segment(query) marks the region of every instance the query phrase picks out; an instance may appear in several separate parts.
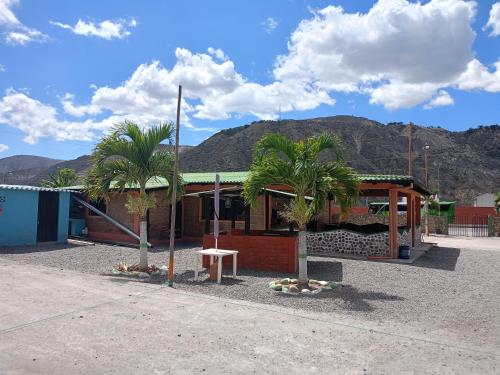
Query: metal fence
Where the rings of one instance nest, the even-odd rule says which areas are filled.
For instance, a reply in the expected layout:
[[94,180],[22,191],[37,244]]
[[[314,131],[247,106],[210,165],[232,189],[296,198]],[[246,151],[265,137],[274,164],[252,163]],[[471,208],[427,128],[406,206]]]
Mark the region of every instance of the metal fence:
[[448,234],[452,236],[484,237],[488,237],[489,232],[488,229],[488,216],[484,215],[468,215],[466,216],[456,216],[448,225]]

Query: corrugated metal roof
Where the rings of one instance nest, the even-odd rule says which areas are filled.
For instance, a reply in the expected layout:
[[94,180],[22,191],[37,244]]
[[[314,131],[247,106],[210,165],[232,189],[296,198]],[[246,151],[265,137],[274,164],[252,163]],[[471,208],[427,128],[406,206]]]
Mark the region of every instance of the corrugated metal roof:
[[37,191],[61,192],[73,192],[73,191],[67,188],[53,188],[43,187],[24,185],[12,185],[0,184],[0,189],[13,190]]
[[[413,182],[412,176],[398,175],[368,174],[360,174],[359,177],[362,182],[381,182],[404,183],[409,183]],[[199,173],[183,173],[182,176],[185,184],[211,184],[215,183],[215,176],[217,172],[203,172]],[[239,171],[235,172],[218,172],[221,183],[234,183],[238,184],[243,183],[246,178],[248,177],[249,173],[248,171]],[[168,182],[163,178],[155,178],[148,181],[146,188],[148,189],[163,188],[168,186]],[[72,186],[67,188],[79,190],[83,189],[83,186]],[[137,186],[129,185],[128,188],[137,188]]]
[[392,175],[372,174],[360,174],[359,177],[363,182],[411,182],[413,181],[413,177],[404,175]]

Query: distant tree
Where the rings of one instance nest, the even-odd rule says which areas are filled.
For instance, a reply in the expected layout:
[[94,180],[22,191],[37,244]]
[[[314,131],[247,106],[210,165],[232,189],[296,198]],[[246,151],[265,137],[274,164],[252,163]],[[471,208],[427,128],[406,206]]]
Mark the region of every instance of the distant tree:
[[496,193],[495,202],[495,207],[498,214],[500,211],[500,192],[498,192]]
[[54,174],[49,174],[48,179],[40,181],[40,186],[45,187],[56,188],[60,188],[69,186],[73,185],[77,181],[78,177],[74,169],[68,168],[61,168]]
[[[263,136],[255,145],[253,161],[250,169],[250,173],[243,186],[243,194],[247,204],[256,205],[258,196],[268,184],[285,185],[293,190],[295,196],[280,214],[289,222],[295,223],[299,228],[299,283],[304,284],[308,282],[307,265],[306,224],[316,218],[331,194],[340,204],[343,215],[358,195],[359,180],[355,172],[345,165],[340,138],[331,133],[325,133],[296,143],[281,134],[270,133]],[[318,161],[318,157],[321,152],[328,149],[333,150],[336,156],[336,160],[322,163]],[[308,202],[307,196],[312,197],[312,201]]]
[[[147,237],[147,222],[146,217],[148,209],[156,207],[155,196],[146,194],[146,184],[149,180],[159,177],[165,178],[169,184],[167,195],[170,200],[173,178],[175,157],[171,150],[166,148],[159,148],[160,143],[167,140],[172,144],[173,126],[167,123],[152,127],[147,130],[143,131],[133,122],[125,121],[115,127],[111,133],[103,138],[96,146],[92,154],[92,166],[85,182],[85,189],[88,195],[94,199],[104,198],[109,200],[109,191],[114,188],[119,191],[130,189],[138,190],[139,194],[129,195],[126,206],[131,213],[139,214],[140,220],[140,258],[139,267],[143,270],[148,268]],[[177,176],[179,196],[182,196],[183,188],[182,179]]]

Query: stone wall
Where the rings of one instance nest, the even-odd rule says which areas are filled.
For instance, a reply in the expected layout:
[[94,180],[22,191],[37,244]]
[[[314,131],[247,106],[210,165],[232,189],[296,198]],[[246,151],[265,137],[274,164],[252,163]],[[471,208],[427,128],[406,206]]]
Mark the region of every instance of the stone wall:
[[[444,216],[429,216],[429,232],[430,234],[434,234],[438,232],[438,230],[439,230],[441,234],[448,234],[448,218]],[[424,224],[425,222],[425,218],[422,218],[423,222]],[[425,231],[425,223],[423,226]]]
[[493,232],[494,236],[499,237],[500,237],[500,215],[497,215],[493,217]]
[[[348,214],[348,215],[344,222],[351,223],[358,225],[364,225],[376,223],[384,224],[389,225],[389,216],[377,215],[368,213],[366,214]],[[407,224],[407,218],[406,211],[398,216],[398,226],[402,226]],[[338,223],[338,215],[334,215],[337,221]]]
[[[390,256],[389,243],[389,233],[385,232],[377,233],[368,235],[341,229],[337,230],[313,233],[308,233],[307,238],[307,247],[308,255],[331,256],[353,256],[357,257],[386,256]],[[398,245],[410,245],[411,239],[411,231],[398,232]],[[416,245],[420,244],[420,228],[417,227]]]
[[307,250],[309,255],[333,256],[338,255],[349,255],[366,257],[371,256],[389,256],[389,237],[388,232],[376,233],[377,234],[366,235],[346,230],[337,230],[313,233],[308,233],[307,238]]

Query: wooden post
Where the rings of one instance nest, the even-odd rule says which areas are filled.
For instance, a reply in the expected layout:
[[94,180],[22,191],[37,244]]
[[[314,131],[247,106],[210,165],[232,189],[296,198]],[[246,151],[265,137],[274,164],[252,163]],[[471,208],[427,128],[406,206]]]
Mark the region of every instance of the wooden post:
[[[413,219],[414,209],[413,205],[412,194],[407,192],[406,196],[407,204],[407,211],[406,209],[407,217],[406,224],[409,231],[411,231],[413,227]],[[410,246],[413,247],[413,242],[414,241],[410,240]]]
[[398,228],[397,205],[397,199],[398,193],[396,189],[390,189],[389,192],[389,235],[390,253],[393,258],[398,258]]
[[245,234],[249,234],[250,232],[250,228],[251,220],[250,211],[251,209],[249,205],[245,206]]
[[269,195],[267,191],[267,189],[264,194],[264,203],[265,209],[264,207],[265,223],[265,230],[268,230],[269,228],[269,199]]
[[[426,189],[429,190],[429,185],[428,164],[428,151],[430,147],[430,146],[426,143],[424,147],[424,163],[425,177],[425,181]],[[429,209],[430,211],[429,202],[429,197],[427,196],[425,200],[425,232],[426,236],[429,236],[429,226],[430,214]]]
[[421,197],[422,196],[418,195],[415,197],[416,215],[416,225],[422,226],[421,225]]
[[414,123],[410,122],[408,128],[408,174],[409,176],[413,176],[412,171],[412,132],[413,124]]
[[182,90],[182,86],[179,84],[178,93],[177,113],[176,122],[175,152],[175,157],[172,184],[172,197],[171,202],[172,208],[171,212],[170,233],[169,265],[168,280],[168,284],[171,288],[173,286],[174,268],[174,258],[175,236],[176,207],[177,197],[177,176],[178,170],[179,148],[179,139],[180,117],[181,100]]
[[204,214],[205,219],[204,224],[204,232],[205,234],[209,234],[210,232],[210,198],[207,196],[203,196]]
[[416,243],[416,214],[417,210],[416,203],[416,198],[414,194],[412,194],[412,239],[412,247],[414,247]]

